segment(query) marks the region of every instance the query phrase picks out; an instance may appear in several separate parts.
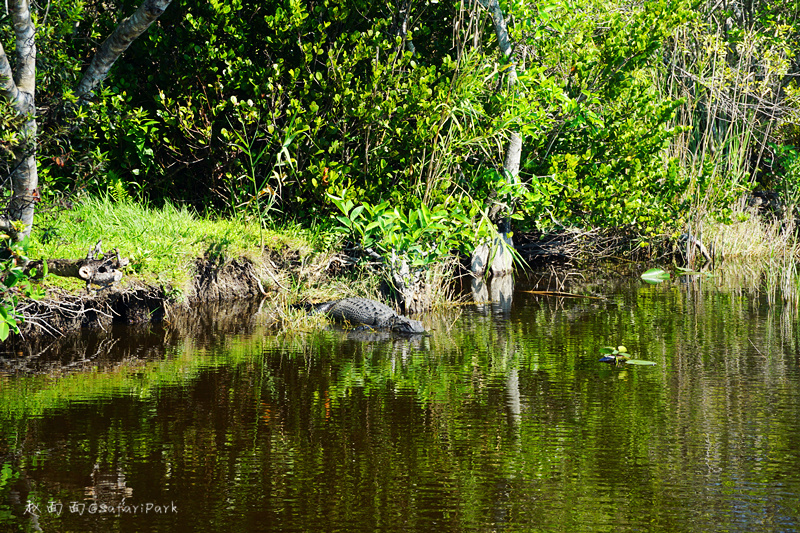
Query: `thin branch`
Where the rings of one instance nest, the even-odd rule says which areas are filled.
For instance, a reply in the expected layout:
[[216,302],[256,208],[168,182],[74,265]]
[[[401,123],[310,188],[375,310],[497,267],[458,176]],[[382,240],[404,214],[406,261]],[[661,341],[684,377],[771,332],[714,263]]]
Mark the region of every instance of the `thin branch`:
[[500,7],[498,0],[478,0],[481,6],[485,8],[490,14],[492,18],[499,47],[501,52],[505,58],[509,60],[508,79],[509,86],[513,86],[516,82],[517,78],[516,65],[512,54],[513,50],[504,16]]

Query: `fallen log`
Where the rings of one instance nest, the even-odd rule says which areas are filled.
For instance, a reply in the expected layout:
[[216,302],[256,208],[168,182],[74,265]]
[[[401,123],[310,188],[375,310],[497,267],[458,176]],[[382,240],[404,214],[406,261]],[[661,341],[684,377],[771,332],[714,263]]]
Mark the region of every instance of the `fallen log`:
[[26,273],[36,271],[35,277],[41,277],[46,273],[62,277],[74,277],[86,281],[88,291],[92,283],[106,287],[121,280],[123,276],[122,269],[129,264],[129,259],[121,257],[118,250],[114,249],[104,254],[101,249],[102,239],[87,254],[86,258],[78,260],[60,259],[53,259],[29,261],[25,267]]

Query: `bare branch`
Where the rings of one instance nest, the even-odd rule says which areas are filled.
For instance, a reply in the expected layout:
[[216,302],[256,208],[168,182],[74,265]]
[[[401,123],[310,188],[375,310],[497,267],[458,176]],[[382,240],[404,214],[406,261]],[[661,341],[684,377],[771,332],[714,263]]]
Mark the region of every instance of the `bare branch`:
[[149,28],[152,23],[165,11],[171,0],[145,0],[135,13],[128,18],[122,21],[112,34],[105,41],[98,50],[77,88],[76,93],[79,98],[86,99],[94,88],[104,79],[115,62],[136,38]]

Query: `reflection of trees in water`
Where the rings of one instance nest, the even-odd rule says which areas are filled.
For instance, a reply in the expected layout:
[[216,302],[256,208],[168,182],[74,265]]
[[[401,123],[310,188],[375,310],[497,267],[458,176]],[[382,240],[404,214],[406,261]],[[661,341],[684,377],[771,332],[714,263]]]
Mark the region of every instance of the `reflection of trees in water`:
[[[268,518],[287,506],[305,516],[403,516],[421,528],[426,516],[409,516],[407,509],[453,508],[444,523],[454,530],[476,516],[504,516],[530,527],[552,528],[576,515],[564,509],[553,515],[538,511],[543,495],[555,501],[572,500],[583,518],[605,524],[602,507],[578,504],[607,496],[623,514],[630,510],[680,531],[687,522],[671,515],[667,503],[695,518],[731,504],[722,488],[755,494],[750,504],[781,511],[781,492],[764,493],[764,480],[778,479],[800,459],[796,446],[799,417],[797,315],[704,281],[647,286],[630,277],[600,300],[541,296],[516,292],[510,314],[489,305],[480,313],[469,303],[422,316],[431,336],[406,338],[381,332],[332,330],[276,335],[237,324],[215,323],[212,318],[194,319],[185,328],[198,336],[188,345],[222,363],[194,374],[191,380],[138,401],[111,399],[107,410],[89,414],[76,408],[26,424],[31,440],[23,453],[52,450],[50,468],[39,471],[35,480],[43,490],[57,486],[61,466],[85,473],[107,456],[129,466],[135,457],[150,457],[152,480],[137,483],[136,467],[123,467],[124,487],[135,488],[137,500],[156,499],[167,484],[186,498],[185,516],[224,513],[203,490],[224,492],[228,501],[253,501],[254,486],[260,491],[259,507]],[[658,367],[625,369],[599,365],[597,349],[606,344],[624,344],[638,357],[658,362]],[[181,343],[177,327],[149,331],[165,345]],[[85,456],[70,455],[65,446],[76,438],[84,439]],[[784,476],[784,494],[800,493],[797,481]],[[575,282],[560,290],[596,292]],[[627,507],[631,501],[645,502],[646,508]],[[698,486],[690,497],[681,487]],[[122,351],[119,340],[108,351]]]
[[706,484],[710,478],[721,484],[736,471],[742,480],[737,485],[742,487],[755,481],[754,463],[762,462],[764,468],[791,468],[789,457],[799,458],[796,447],[790,443],[796,436],[783,435],[783,428],[795,427],[795,421],[800,419],[800,403],[796,386],[798,358],[797,333],[797,310],[792,306],[767,305],[766,296],[748,294],[752,288],[727,285],[722,275],[719,279],[695,278],[678,286],[680,290],[675,291],[673,312],[658,316],[663,340],[659,349],[672,372],[665,387],[672,408],[666,411],[666,423],[675,446],[662,451],[679,464],[706,464],[706,470],[687,474]]

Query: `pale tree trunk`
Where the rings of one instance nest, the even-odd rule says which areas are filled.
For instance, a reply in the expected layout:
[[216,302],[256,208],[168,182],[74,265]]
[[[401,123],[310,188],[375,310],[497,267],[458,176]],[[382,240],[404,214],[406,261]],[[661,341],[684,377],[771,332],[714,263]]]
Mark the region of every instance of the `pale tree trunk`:
[[106,76],[111,67],[118,58],[138,36],[148,29],[151,24],[160,16],[169,5],[171,0],[145,0],[135,13],[121,22],[115,30],[100,47],[92,60],[76,90],[76,95],[83,100],[88,97],[90,93]]
[[[38,185],[38,178],[35,158],[37,125],[36,121],[35,92],[36,52],[34,28],[31,19],[28,0],[15,0],[8,5],[14,29],[16,49],[16,69],[13,73],[4,49],[0,42],[0,92],[21,121],[15,143],[12,147],[13,157],[13,168],[10,176],[12,197],[6,212],[0,216],[0,229],[20,239],[29,234],[32,225],[35,201],[35,190]],[[20,221],[24,226],[12,225],[11,221]]]
[[[511,273],[513,265],[513,259],[509,250],[513,249],[513,240],[511,236],[509,218],[510,213],[505,213],[499,231],[491,242],[479,245],[473,253],[472,262],[472,271],[475,276],[482,276],[490,265],[494,275],[498,276]],[[481,6],[490,12],[493,22],[500,50],[504,57],[508,60],[507,81],[510,87],[515,86],[517,79],[516,65],[512,55],[513,49],[509,36],[506,23],[501,9],[498,0],[478,0]],[[523,142],[518,132],[512,132],[509,139],[509,143],[504,162],[504,169],[506,177],[516,182],[518,178]],[[494,219],[501,207],[499,203],[490,210],[490,218]]]
[[[5,231],[19,241],[30,234],[33,222],[35,203],[37,199],[38,176],[36,162],[36,135],[37,131],[35,97],[36,56],[35,29],[31,19],[29,0],[8,0],[7,4],[14,28],[16,51],[16,64],[13,70],[3,47],[0,42],[0,95],[21,120],[16,141],[12,149],[14,160],[11,175],[12,198],[5,213],[0,214],[0,231]],[[80,99],[86,99],[96,85],[102,81],[117,58],[127,49],[131,42],[148,28],[169,5],[170,0],[146,0],[132,16],[124,20],[98,50],[76,91]]]

